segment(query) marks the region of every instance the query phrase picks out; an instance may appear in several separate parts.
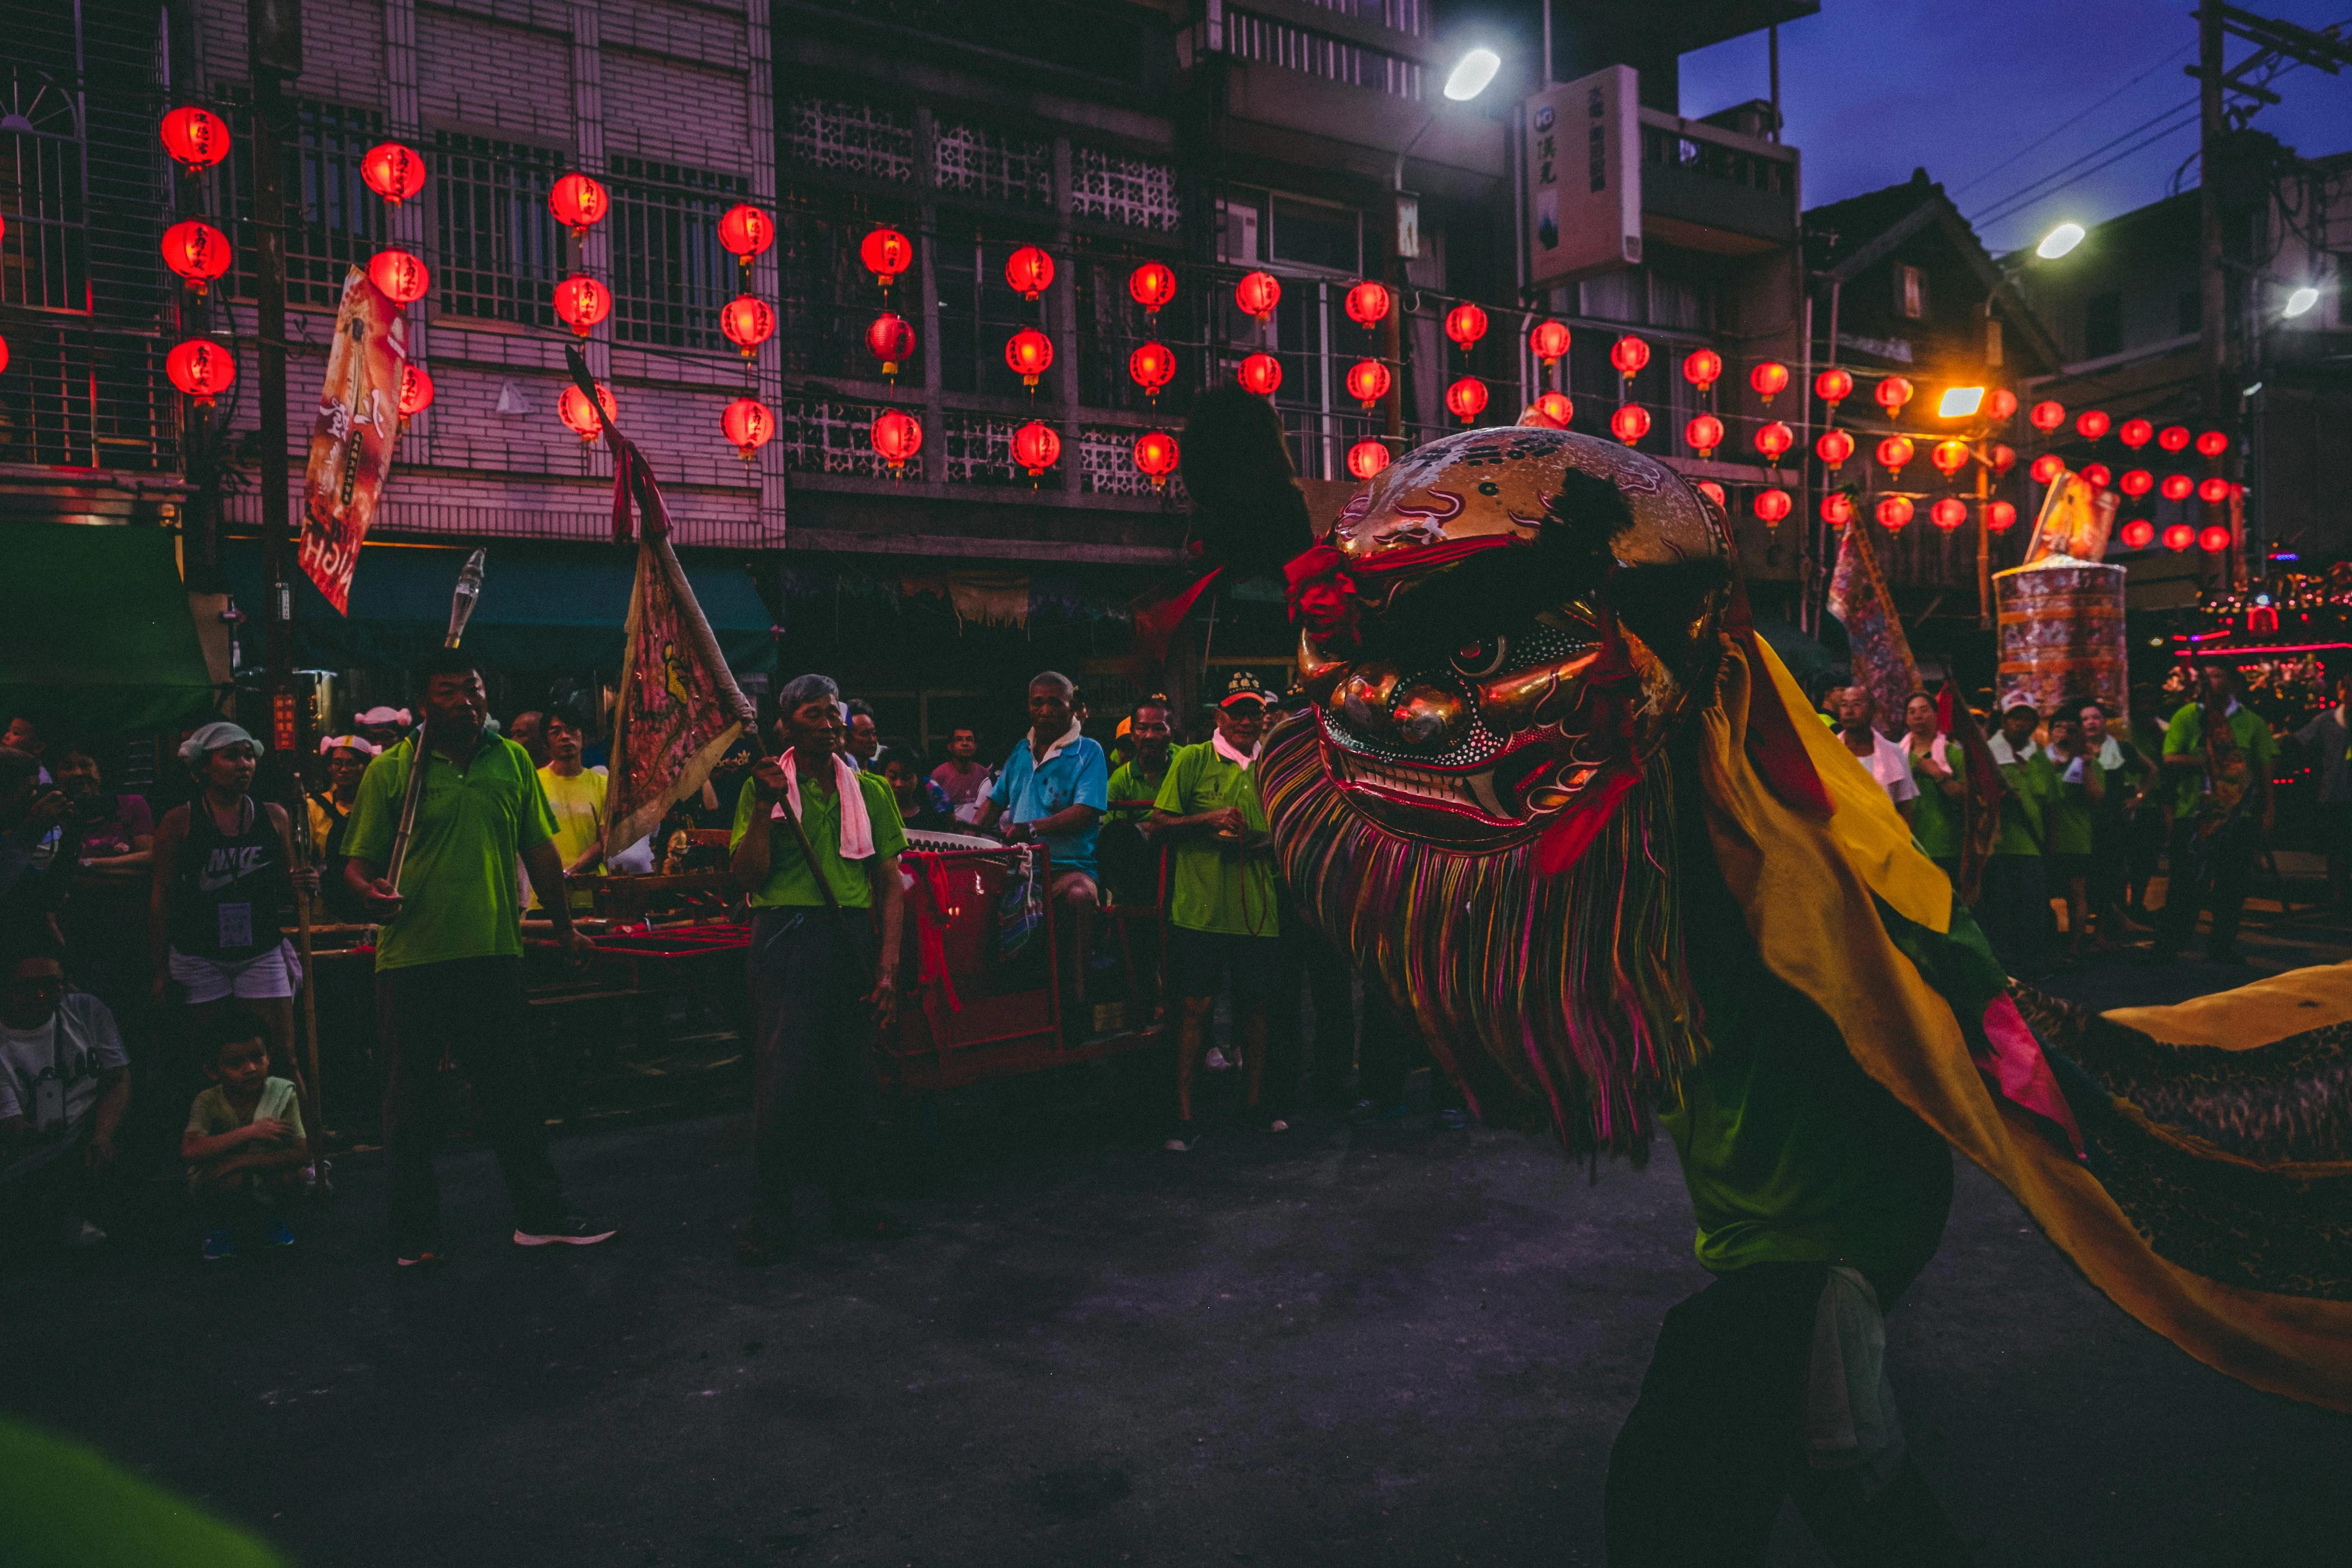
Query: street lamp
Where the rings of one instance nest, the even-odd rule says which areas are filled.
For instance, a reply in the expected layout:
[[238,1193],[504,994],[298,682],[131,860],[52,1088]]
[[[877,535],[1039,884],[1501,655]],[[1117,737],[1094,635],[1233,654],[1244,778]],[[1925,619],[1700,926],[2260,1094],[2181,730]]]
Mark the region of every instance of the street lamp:
[[2320,290],[2315,287],[2305,285],[2295,289],[2290,293],[2282,312],[2284,318],[2291,319],[2302,316],[2315,308],[2320,298]]
[[2082,225],[2069,221],[2059,225],[2047,233],[2036,247],[2036,255],[2044,259],[2057,259],[2070,253],[2086,237],[2086,230]]
[[[1418,258],[1419,249],[1417,199],[1406,195],[1403,180],[1405,159],[1435,122],[1437,110],[1433,105],[1424,115],[1420,125],[1395,155],[1391,185],[1395,199],[1396,252],[1402,258]],[[1444,99],[1454,102],[1465,102],[1479,97],[1491,84],[1501,68],[1502,59],[1496,52],[1482,46],[1467,50],[1448,72],[1442,89]]]
[[1500,57],[1493,50],[1482,47],[1472,48],[1460,58],[1449,73],[1443,87],[1443,94],[1448,100],[1459,102],[1475,99],[1491,84],[1501,66]]

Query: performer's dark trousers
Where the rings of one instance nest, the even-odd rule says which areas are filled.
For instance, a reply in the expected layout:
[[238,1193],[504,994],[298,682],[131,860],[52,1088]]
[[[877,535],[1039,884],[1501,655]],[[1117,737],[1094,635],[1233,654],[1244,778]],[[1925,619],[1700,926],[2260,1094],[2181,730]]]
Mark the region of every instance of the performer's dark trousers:
[[[1668,1311],[1638,1400],[1612,1447],[1603,1518],[1609,1568],[1743,1568],[1765,1563],[1773,1524],[1784,1497],[1792,1500],[1824,1552],[1839,1568],[1925,1568],[1969,1563],[1968,1551],[1908,1457],[1885,1487],[1865,1500],[1858,1473],[1814,1471],[1807,1462],[1803,1419],[1817,1308],[1828,1271],[1822,1265],[1759,1264],[1730,1272]],[[1872,1275],[1881,1302],[1889,1308],[1909,1277]]]
[[443,1112],[445,1060],[471,1081],[477,1110],[507,1185],[519,1228],[530,1229],[554,1222],[566,1213],[562,1185],[550,1157],[542,1101],[527,1038],[528,1013],[520,957],[478,957],[382,971],[377,977],[379,1020],[387,1045],[383,1131],[390,1176],[392,1233],[400,1249],[436,1243],[438,1205],[433,1149]]
[[[1264,1097],[1270,1114],[1286,1118],[1296,1110],[1302,1069],[1307,1077],[1311,1095],[1325,1103],[1335,1103],[1354,1064],[1356,1026],[1352,969],[1320,932],[1307,925],[1286,900],[1280,914],[1280,975],[1269,1015],[1269,1056]],[[1302,991],[1312,1003],[1312,1047],[1308,1048],[1301,1006]]]
[[1365,982],[1359,1085],[1362,1098],[1381,1110],[1391,1110],[1404,1104],[1406,1081],[1414,1071],[1429,1068],[1432,1106],[1440,1110],[1463,1108],[1465,1102],[1459,1089],[1435,1063],[1414,1026],[1391,1002],[1380,981],[1368,975]]
[[2158,913],[2158,934],[2154,947],[2160,952],[2176,952],[2191,939],[2200,908],[2210,909],[2211,916],[2206,945],[2210,955],[2222,956],[2232,951],[2252,876],[2252,863],[2260,840],[2243,821],[2199,845],[2196,818],[2188,816],[2176,822],[2169,847],[2169,877],[2165,902]]
[[825,1187],[836,1210],[867,1194],[873,1184],[875,1082],[867,1004],[873,937],[866,911],[847,909],[842,921],[823,908],[766,908],[756,910],[747,967],[754,1020],[754,1194],[760,1210],[775,1218],[789,1218],[795,1179],[808,1180]]
[[1996,956],[2011,974],[2031,976],[2047,968],[2051,921],[2042,858],[2038,855],[1996,855],[1988,858],[1981,878],[1979,900],[1973,912]]

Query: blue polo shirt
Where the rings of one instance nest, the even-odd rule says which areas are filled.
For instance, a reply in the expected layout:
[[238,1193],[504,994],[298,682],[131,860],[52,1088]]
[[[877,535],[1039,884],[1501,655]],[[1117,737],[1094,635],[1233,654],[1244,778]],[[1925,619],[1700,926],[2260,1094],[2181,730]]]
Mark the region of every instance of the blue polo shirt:
[[[1008,823],[1036,821],[1081,804],[1104,811],[1108,804],[1107,759],[1100,744],[1082,735],[1053,754],[1042,766],[1035,764],[1028,735],[1024,732],[991,787],[990,796],[1003,811]],[[1052,834],[1040,840],[1049,848],[1055,871],[1075,870],[1095,875],[1099,819],[1080,831]]]

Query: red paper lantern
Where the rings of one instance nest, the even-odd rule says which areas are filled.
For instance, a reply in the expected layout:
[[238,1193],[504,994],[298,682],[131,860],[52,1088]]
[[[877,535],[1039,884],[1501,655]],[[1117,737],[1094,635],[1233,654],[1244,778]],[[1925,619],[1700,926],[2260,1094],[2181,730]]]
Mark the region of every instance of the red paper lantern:
[[200,297],[206,292],[210,283],[226,274],[233,260],[232,247],[226,235],[201,220],[188,220],[170,226],[163,236],[161,248],[166,266]]
[[1358,361],[1349,367],[1345,376],[1346,390],[1369,412],[1380,399],[1387,395],[1391,384],[1391,374],[1383,363],[1370,359]]
[[5,373],[8,363],[9,354],[5,338],[0,338],[0,373]]
[[1489,395],[1485,384],[1475,376],[1465,376],[1450,384],[1444,395],[1445,407],[1465,426],[1473,423],[1487,405]]
[[193,175],[219,163],[230,151],[230,136],[226,122],[207,110],[189,104],[169,111],[161,121],[160,133],[168,154]]
[[1610,420],[1612,432],[1620,441],[1629,446],[1636,445],[1647,436],[1652,425],[1651,416],[1642,405],[1629,404],[1616,409]]
[[1181,459],[1179,445],[1174,436],[1157,430],[1144,432],[1137,437],[1133,445],[1134,458],[1139,468],[1150,477],[1156,489],[1163,485],[1167,477],[1177,471]]
[[1950,438],[1937,443],[1931,449],[1930,458],[1932,466],[1948,478],[1958,473],[1969,460],[1971,454],[1967,443],[1956,438]]
[[1477,304],[1465,301],[1448,311],[1444,320],[1444,329],[1448,338],[1466,353],[1481,340],[1487,331],[1488,321],[1486,314]]
[[2015,393],[2004,388],[1997,388],[1987,394],[1982,415],[1989,419],[1997,422],[2005,421],[2014,415],[2019,405]]
[[2035,429],[2047,433],[2056,431],[2065,421],[2065,409],[2058,402],[2046,400],[2036,403],[2029,412],[2029,421]]
[[1686,423],[1684,434],[1685,443],[1702,458],[1709,457],[1723,441],[1726,432],[1723,422],[1713,414],[1699,414]]
[[870,425],[869,438],[875,450],[895,472],[902,472],[906,463],[919,451],[924,437],[919,419],[894,407],[880,412]]
[[1877,463],[1892,477],[1899,475],[1902,468],[1913,458],[1916,449],[1913,443],[1906,437],[1891,436],[1881,440],[1876,447],[1875,453]]
[[1627,381],[1631,381],[1648,363],[1651,356],[1649,345],[1637,336],[1627,334],[1619,338],[1612,346],[1610,353],[1611,363]]
[[1144,308],[1149,319],[1175,299],[1179,285],[1173,270],[1160,262],[1150,261],[1139,265],[1131,271],[1129,285],[1130,297]]
[[2184,552],[2193,545],[2196,540],[2196,530],[2185,522],[2177,522],[2165,528],[2162,534],[2162,541],[2166,548],[2176,552]]
[[1956,531],[1967,520],[1967,508],[1964,502],[1953,497],[1945,497],[1936,501],[1929,510],[1930,521],[1940,531],[1946,533]]
[[1271,397],[1282,384],[1283,373],[1279,361],[1270,353],[1259,353],[1251,354],[1243,360],[1237,370],[1237,379],[1244,389],[1257,395]]
[[1891,533],[1898,533],[1914,517],[1914,506],[1910,500],[1898,494],[1883,498],[1875,507],[1874,514],[1878,522]]
[[1029,300],[1035,300],[1051,283],[1055,274],[1055,263],[1046,252],[1036,247],[1024,245],[1013,252],[1006,264],[1004,274],[1008,288]]
[[417,195],[425,183],[426,171],[420,154],[404,144],[389,141],[370,149],[362,161],[362,172],[364,182],[391,205],[396,206]]
[[395,248],[378,252],[370,260],[367,272],[371,282],[396,304],[404,306],[415,302],[428,291],[429,273],[421,259],[407,252]]
[[2197,437],[2196,448],[2200,454],[2210,458],[2220,457],[2228,447],[2229,438],[2223,432],[2217,430],[2209,430]]
[[2124,523],[2120,531],[2121,540],[2126,548],[2137,550],[2145,548],[2156,539],[2156,530],[2154,524],[2147,519],[2132,519]]
[[2112,479],[2112,473],[2104,464],[2094,462],[2084,465],[2080,471],[2081,477],[2095,490],[2103,490],[2108,488]]
[[1130,379],[1145,391],[1148,398],[1156,399],[1157,394],[1172,380],[1176,368],[1175,357],[1171,349],[1155,340],[1139,344],[1130,354],[1128,367]]
[[2200,549],[2209,553],[2220,554],[2228,551],[2233,541],[2233,535],[2228,527],[2217,524],[2205,527],[2199,534],[2198,542]]
[[1368,330],[1388,316],[1391,304],[1391,292],[1381,283],[1367,280],[1353,286],[1345,297],[1344,307],[1349,318]]
[[1565,430],[1572,424],[1574,411],[1573,402],[1566,395],[1556,391],[1548,391],[1538,395],[1533,405],[1535,411],[1550,423],[1553,427]]
[[1061,438],[1053,427],[1039,420],[1031,420],[1018,428],[1014,434],[1013,446],[1015,461],[1034,479],[1057,461],[1061,448]]
[[1832,528],[1843,528],[1853,521],[1854,514],[1853,501],[1851,494],[1843,490],[1833,490],[1824,496],[1819,509],[1819,514],[1823,523]]
[[1793,509],[1793,500],[1785,489],[1775,487],[1759,490],[1750,505],[1756,516],[1766,523],[1769,529],[1776,529]]
[[604,219],[610,212],[611,197],[605,187],[593,177],[574,171],[561,177],[551,186],[547,205],[558,222],[571,228],[575,237],[584,237],[587,228]]
[[1696,482],[1694,489],[1711,502],[1718,511],[1727,511],[1727,494],[1722,485],[1713,479],[1702,479]]
[[2144,447],[2154,437],[2155,426],[2145,418],[2133,418],[2125,421],[2116,433],[2119,439],[2126,447],[2136,451]]
[[1693,351],[1684,358],[1682,373],[1685,380],[1696,388],[1702,391],[1708,389],[1720,378],[1724,366],[1720,354],[1711,349],[1702,348]]
[[1986,525],[1989,531],[1998,533],[2006,532],[2016,522],[2017,510],[2011,502],[1995,499],[1986,504],[1985,512]]
[[1815,450],[1817,457],[1831,471],[1835,472],[1852,457],[1855,447],[1854,439],[1849,432],[1840,428],[1830,428],[1816,438]]
[[181,342],[170,351],[166,358],[166,374],[176,389],[200,405],[208,405],[236,380],[237,369],[234,354],[226,345],[207,339],[194,339]]
[[721,216],[718,231],[721,247],[736,257],[748,268],[753,257],[765,251],[772,245],[776,234],[774,219],[763,210],[749,205],[737,205]]
[[1994,444],[1989,455],[1990,462],[1995,476],[2004,475],[2014,466],[2017,456],[2014,448],[2005,444]]
[[597,381],[593,404],[576,385],[566,384],[560,395],[558,411],[561,421],[576,434],[584,445],[593,443],[603,432],[605,419],[617,417],[617,405],[612,392],[605,384]]
[[721,427],[725,438],[737,447],[741,458],[747,463],[753,461],[758,449],[773,437],[776,425],[774,415],[763,403],[749,396],[732,400],[722,412]]
[[436,397],[436,388],[428,373],[424,367],[410,362],[404,364],[396,407],[399,418],[405,421],[430,406]]
[[[918,339],[912,324],[894,312],[885,311],[873,320],[865,332],[865,343],[869,354],[878,361],[885,378],[894,378],[901,364],[912,355]],[[760,338],[763,342],[767,334],[764,331]]]
[[2078,416],[2075,421],[2076,432],[2084,439],[2094,441],[2103,438],[2111,427],[2110,416],[2101,410],[2090,409]]
[[2199,499],[2209,504],[2221,504],[2230,499],[2231,486],[2227,480],[2217,478],[2209,478],[2200,484],[2197,491]]
[[2065,471],[2063,460],[2054,454],[2046,454],[2036,458],[2030,468],[2029,474],[2034,482],[2046,486]]
[[1848,371],[1839,367],[1832,367],[1823,370],[1815,376],[1814,393],[1832,410],[1853,393],[1854,384],[1853,378]]
[[2117,488],[2127,497],[2136,498],[2146,495],[2155,487],[2154,476],[2147,470],[2136,468],[2124,471],[2117,482]]
[[1392,459],[1385,444],[1379,440],[1368,439],[1350,446],[1346,458],[1347,467],[1351,476],[1360,480],[1370,480],[1384,469]]
[[1562,322],[1548,320],[1534,324],[1529,332],[1529,345],[1532,354],[1546,367],[1553,366],[1570,352],[1572,337],[1570,328]]
[[[612,297],[606,287],[593,278],[574,274],[559,282],[554,289],[555,315],[581,337],[587,336],[594,325],[605,319],[612,308]],[[744,340],[737,336],[733,326],[737,307],[749,303],[765,313],[767,306],[747,297],[722,309],[721,323],[730,339],[741,344]],[[767,312],[767,331],[773,331],[772,312]]]
[[1875,399],[1890,418],[1899,417],[1902,409],[1911,400],[1915,391],[1913,384],[1906,378],[1896,375],[1884,378],[1879,384],[1874,394]]
[[1786,365],[1778,362],[1767,360],[1757,363],[1750,369],[1749,381],[1751,387],[1760,397],[1764,406],[1769,408],[1773,397],[1787,387],[1790,375]]
[[870,231],[861,241],[859,254],[861,263],[886,292],[897,278],[908,270],[915,257],[914,246],[905,234],[884,226]]
[[2165,427],[2159,431],[2156,440],[2159,448],[2167,452],[2175,453],[2184,450],[2189,444],[2191,438],[2190,432],[2184,426],[2175,425]]
[[1005,362],[1012,370],[1022,376],[1025,385],[1034,389],[1042,374],[1053,363],[1054,351],[1052,343],[1045,334],[1034,328],[1023,328],[1008,340],[1004,353]]
[[[1264,324],[1279,303],[1282,291],[1278,279],[1269,273],[1260,270],[1245,274],[1235,285],[1235,300],[1238,308]],[[1352,290],[1349,297],[1352,305],[1354,296]]]
[[2177,502],[2186,500],[2194,491],[2194,483],[2186,474],[2172,474],[2165,477],[2160,484],[2159,492],[2165,500]]
[[1792,448],[1795,441],[1794,432],[1786,423],[1775,420],[1765,424],[1755,432],[1752,439],[1755,449],[1765,457],[1769,462],[1777,467],[1780,458]]

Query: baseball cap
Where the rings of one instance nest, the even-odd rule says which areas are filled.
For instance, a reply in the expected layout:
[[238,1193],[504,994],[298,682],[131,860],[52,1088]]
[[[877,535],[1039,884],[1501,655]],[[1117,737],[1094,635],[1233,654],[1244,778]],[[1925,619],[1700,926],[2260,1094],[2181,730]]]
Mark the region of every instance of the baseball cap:
[[2021,689],[2012,689],[2002,696],[2000,702],[2000,711],[2004,714],[2018,709],[2038,711],[2038,706],[2031,694]]
[[1226,689],[1218,705],[1222,709],[1244,700],[1253,700],[1264,705],[1271,702],[1272,695],[1256,677],[1244,669],[1236,671],[1229,680]]

